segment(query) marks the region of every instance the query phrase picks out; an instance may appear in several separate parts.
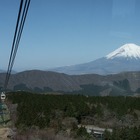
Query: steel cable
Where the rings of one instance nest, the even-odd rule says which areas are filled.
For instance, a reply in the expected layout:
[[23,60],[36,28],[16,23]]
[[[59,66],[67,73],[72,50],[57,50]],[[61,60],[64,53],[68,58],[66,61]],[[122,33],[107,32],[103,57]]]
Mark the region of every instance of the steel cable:
[[[10,55],[8,67],[5,80],[4,86],[4,90],[6,90],[8,85],[9,80],[13,66],[17,52],[19,44],[21,37],[25,22],[27,16],[28,8],[29,10],[30,0],[26,0],[27,1],[23,2],[24,0],[21,0],[20,5],[18,16],[16,26],[14,37],[12,45],[11,53]],[[24,9],[23,7],[24,4]]]

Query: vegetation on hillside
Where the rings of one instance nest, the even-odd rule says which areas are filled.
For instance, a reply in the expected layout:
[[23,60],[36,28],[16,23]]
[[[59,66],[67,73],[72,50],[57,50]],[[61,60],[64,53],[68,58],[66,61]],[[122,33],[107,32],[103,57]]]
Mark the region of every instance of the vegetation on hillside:
[[105,137],[108,139],[117,140],[121,140],[125,139],[130,140],[140,137],[138,132],[140,131],[140,98],[132,97],[125,97],[121,96],[115,97],[108,96],[104,97],[94,96],[89,96],[91,97],[80,95],[61,95],[37,94],[21,92],[14,93],[8,93],[8,100],[12,101],[13,104],[18,104],[17,109],[17,117],[16,126],[20,129],[35,127],[42,129],[49,128],[55,128],[56,132],[65,131],[69,129],[73,137],[74,136],[80,136],[85,135],[83,136],[90,139],[88,134],[81,128],[80,129],[76,126],[79,124],[90,125],[94,125],[106,128],[113,128],[113,133],[105,132]]

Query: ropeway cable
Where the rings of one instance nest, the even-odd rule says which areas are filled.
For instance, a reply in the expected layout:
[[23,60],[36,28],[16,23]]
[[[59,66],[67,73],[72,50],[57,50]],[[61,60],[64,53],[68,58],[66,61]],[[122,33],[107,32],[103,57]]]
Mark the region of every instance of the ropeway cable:
[[[26,0],[24,3],[24,0],[21,0],[20,5],[18,16],[16,26],[15,32],[12,45],[11,53],[10,55],[8,67],[5,80],[4,86],[4,90],[8,89],[7,88],[7,87],[11,73],[12,69],[15,59],[19,44],[21,37],[25,22],[27,16],[28,8],[29,10],[30,0]],[[24,9],[23,7],[24,4]]]
[[[22,12],[23,0],[21,0],[21,2],[18,16],[16,28],[13,42],[11,53],[9,61],[8,69],[7,71],[6,78],[4,86],[4,89],[6,89],[8,84],[12,69],[16,55],[19,43],[23,29],[24,25],[28,10],[30,2],[30,0],[26,0],[26,2],[24,4],[24,9]],[[21,11],[22,13],[22,18],[21,15]],[[20,21],[20,26],[19,24]],[[17,33],[18,31],[18,35]]]
[[23,0],[21,0],[20,5],[18,16],[16,26],[14,37],[13,41],[12,48],[9,61],[8,67],[7,71],[4,85],[4,89],[6,89],[7,85],[8,78],[10,73],[8,72],[10,72],[11,62],[13,56],[14,46],[16,40],[16,36],[18,29],[20,18],[23,4]]
[[[9,71],[8,70],[7,80],[6,81],[8,82],[10,77],[11,71],[13,66],[17,51],[19,43],[23,29],[25,21],[27,14],[28,8],[29,8],[30,0],[29,1],[27,0],[26,0],[25,5],[22,16],[21,20],[21,24],[20,25],[18,34],[16,39],[17,39],[14,48],[15,46],[14,51],[12,54],[12,58],[9,64],[10,64]],[[5,83],[6,85],[9,83]]]

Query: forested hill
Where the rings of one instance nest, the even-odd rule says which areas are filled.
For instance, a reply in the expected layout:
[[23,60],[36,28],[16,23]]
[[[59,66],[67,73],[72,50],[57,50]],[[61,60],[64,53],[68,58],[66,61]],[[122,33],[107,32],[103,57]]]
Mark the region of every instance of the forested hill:
[[[57,91],[70,92],[86,94],[95,95],[126,95],[131,94],[131,95],[136,93],[139,94],[140,90],[140,72],[130,72],[117,74],[104,76],[99,75],[95,74],[79,75],[68,75],[61,73],[50,72],[48,71],[30,70],[32,71],[26,71],[14,74],[11,75],[8,87],[8,89],[15,90],[27,90],[39,92],[53,91]],[[5,77],[5,73],[0,73],[0,87],[2,87],[4,82]]]
[[[13,122],[18,129],[20,133],[24,131],[23,135],[25,139],[30,136],[35,136],[31,139],[37,139],[34,137],[39,137],[39,133],[41,138],[37,138],[41,140],[51,139],[52,132],[47,135],[50,129],[55,131],[54,135],[60,134],[67,137],[64,139],[53,139],[54,140],[95,140],[93,133],[88,134],[84,127],[78,128],[78,125],[93,126],[98,126],[102,128],[109,128],[113,129],[113,133],[105,132],[104,135],[104,140],[139,140],[140,136],[140,98],[134,97],[125,97],[121,96],[117,97],[110,97],[112,96],[102,97],[96,96],[88,97],[81,95],[53,95],[35,94],[24,92],[13,92],[8,94],[7,93],[7,98],[10,104],[9,107],[10,111],[15,113],[11,113],[11,118]],[[45,128],[44,135],[40,132]],[[17,111],[13,109],[17,107]],[[18,140],[21,140],[21,138],[18,137]],[[68,139],[69,136],[72,139]]]

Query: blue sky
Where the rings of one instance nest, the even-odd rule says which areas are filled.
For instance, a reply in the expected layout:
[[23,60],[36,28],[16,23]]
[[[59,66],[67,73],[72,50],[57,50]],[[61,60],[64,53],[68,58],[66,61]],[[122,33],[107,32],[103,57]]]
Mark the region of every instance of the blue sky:
[[[13,69],[19,71],[31,69],[38,69],[45,70],[48,68],[55,67],[78,64],[87,62],[92,61],[101,57],[105,56],[109,53],[113,51],[126,43],[134,43],[140,46],[140,0],[31,0],[30,8],[25,25],[14,66]],[[18,11],[20,0],[0,0],[0,69],[7,69],[8,61],[11,49],[12,41],[14,33]]]

